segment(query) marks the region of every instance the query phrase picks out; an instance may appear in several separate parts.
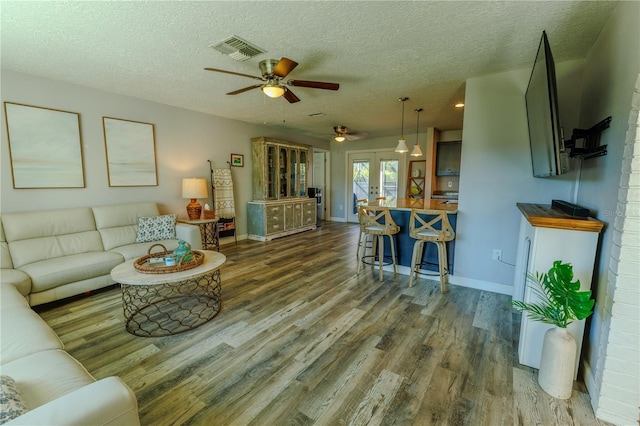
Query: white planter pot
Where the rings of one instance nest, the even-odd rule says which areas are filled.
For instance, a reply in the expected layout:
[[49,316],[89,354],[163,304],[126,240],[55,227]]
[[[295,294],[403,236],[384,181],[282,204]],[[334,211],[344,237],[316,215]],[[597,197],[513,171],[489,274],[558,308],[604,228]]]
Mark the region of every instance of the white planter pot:
[[571,397],[577,347],[576,342],[572,335],[568,332],[566,328],[561,328],[557,326],[548,330],[545,334],[543,342],[542,354],[538,378],[538,383],[545,392],[554,397],[560,399],[567,399]]

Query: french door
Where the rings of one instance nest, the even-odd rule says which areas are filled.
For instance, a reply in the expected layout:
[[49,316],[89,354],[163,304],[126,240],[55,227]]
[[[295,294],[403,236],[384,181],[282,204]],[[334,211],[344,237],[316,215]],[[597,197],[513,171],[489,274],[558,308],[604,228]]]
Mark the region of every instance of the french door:
[[378,197],[386,197],[387,201],[392,201],[401,196],[399,183],[404,170],[404,159],[402,154],[391,151],[389,152],[357,152],[349,153],[348,160],[347,221],[352,222],[358,222],[356,205],[354,201],[364,199],[374,203]]

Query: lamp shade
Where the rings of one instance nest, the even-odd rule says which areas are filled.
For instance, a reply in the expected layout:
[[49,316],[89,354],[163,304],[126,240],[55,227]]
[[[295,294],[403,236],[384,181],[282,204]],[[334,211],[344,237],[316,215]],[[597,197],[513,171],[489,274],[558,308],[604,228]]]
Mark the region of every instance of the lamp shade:
[[420,147],[418,143],[416,143],[410,155],[416,157],[422,156],[422,152]]
[[408,148],[405,142],[405,140],[404,138],[400,138],[398,142],[398,144],[395,149],[395,152],[401,153],[405,153],[408,152]]
[[283,95],[285,91],[286,90],[282,87],[278,85],[267,84],[267,85],[262,86],[262,91],[268,96],[272,98],[277,98]]
[[207,183],[206,179],[194,178],[186,178],[182,180],[182,198],[196,199],[199,198],[208,198]]
[[340,135],[336,135],[334,138],[335,141],[338,142],[344,142],[346,138],[344,137],[346,136]]

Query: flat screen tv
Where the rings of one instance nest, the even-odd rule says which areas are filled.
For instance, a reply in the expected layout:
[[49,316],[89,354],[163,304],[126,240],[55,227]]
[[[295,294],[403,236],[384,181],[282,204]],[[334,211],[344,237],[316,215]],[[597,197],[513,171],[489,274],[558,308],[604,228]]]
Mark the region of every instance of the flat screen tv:
[[564,146],[558,110],[558,104],[557,87],[554,61],[546,32],[543,31],[542,37],[540,42],[525,96],[533,173],[534,177],[544,177],[560,175],[569,171],[568,152]]

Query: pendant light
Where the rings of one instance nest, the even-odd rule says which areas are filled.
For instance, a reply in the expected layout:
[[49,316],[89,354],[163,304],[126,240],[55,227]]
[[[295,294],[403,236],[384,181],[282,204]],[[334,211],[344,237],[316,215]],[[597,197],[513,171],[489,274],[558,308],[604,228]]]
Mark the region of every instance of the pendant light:
[[414,157],[417,157],[422,156],[422,152],[418,141],[419,129],[419,118],[420,112],[424,109],[420,108],[414,109],[417,114],[416,136],[416,141],[413,149],[410,155]]
[[402,97],[398,100],[402,102],[402,119],[401,136],[395,149],[395,152],[404,153],[408,152],[408,148],[405,142],[404,135],[403,137],[404,117],[404,107],[405,101],[409,99],[408,97]]

